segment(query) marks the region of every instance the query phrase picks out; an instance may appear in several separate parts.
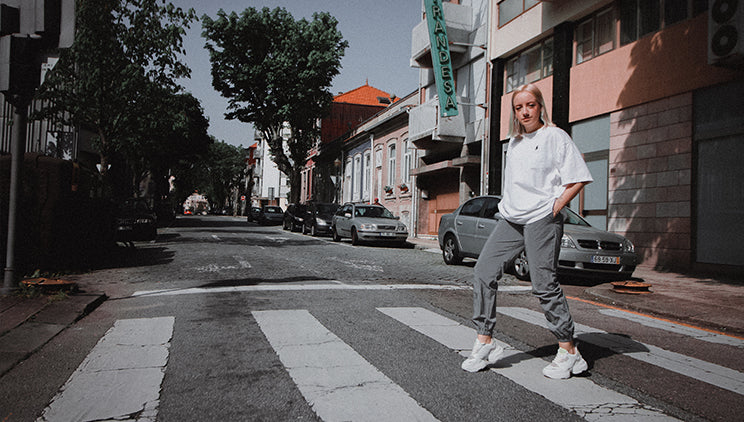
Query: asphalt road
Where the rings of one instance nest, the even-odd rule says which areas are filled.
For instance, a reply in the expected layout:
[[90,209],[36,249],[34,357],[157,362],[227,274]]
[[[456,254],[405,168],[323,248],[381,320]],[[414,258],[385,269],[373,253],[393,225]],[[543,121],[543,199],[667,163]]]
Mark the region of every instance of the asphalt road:
[[586,282],[563,280],[577,326],[580,349],[590,366],[588,373],[565,381],[548,380],[539,373],[557,351],[554,338],[542,325],[542,316],[527,284],[507,275],[497,304],[503,317],[495,337],[508,349],[502,359],[488,370],[470,375],[459,368],[464,349],[471,348],[474,334],[470,325],[472,260],[460,266],[445,266],[440,255],[411,247],[359,246],[246,223],[243,218],[192,216],[178,219],[172,227],[161,230],[157,240],[123,252],[112,264],[78,278],[84,289],[105,291],[110,299],[4,377],[2,391],[13,399],[9,420],[155,420],[164,421],[411,420],[471,421],[596,420],[738,420],[744,409],[744,344],[734,339],[708,337],[694,328],[662,324],[647,316],[623,312],[580,300]]

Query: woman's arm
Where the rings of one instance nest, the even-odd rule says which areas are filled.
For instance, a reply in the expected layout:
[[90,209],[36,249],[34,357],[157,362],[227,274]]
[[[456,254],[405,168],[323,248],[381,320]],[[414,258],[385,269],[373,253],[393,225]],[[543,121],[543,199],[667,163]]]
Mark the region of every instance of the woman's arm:
[[565,189],[561,195],[554,201],[553,211],[553,215],[556,216],[580,191],[588,182],[579,182],[565,185]]

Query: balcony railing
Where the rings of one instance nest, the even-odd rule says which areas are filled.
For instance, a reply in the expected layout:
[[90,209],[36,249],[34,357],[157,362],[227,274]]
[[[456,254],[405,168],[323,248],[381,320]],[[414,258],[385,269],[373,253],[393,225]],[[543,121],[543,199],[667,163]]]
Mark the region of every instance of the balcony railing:
[[439,110],[439,103],[437,98],[418,106],[411,109],[409,116],[409,139],[418,146],[428,141],[456,142],[461,143],[465,140],[466,134],[466,130],[462,110],[457,116],[451,117],[441,117]]

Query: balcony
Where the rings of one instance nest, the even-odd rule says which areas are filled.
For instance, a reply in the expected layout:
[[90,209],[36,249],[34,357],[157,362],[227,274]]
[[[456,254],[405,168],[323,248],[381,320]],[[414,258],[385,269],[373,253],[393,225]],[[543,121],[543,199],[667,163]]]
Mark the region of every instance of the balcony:
[[[453,59],[462,54],[466,53],[468,50],[469,37],[474,29],[472,22],[472,8],[457,4],[446,2],[442,2],[446,29],[450,45],[450,52]],[[411,67],[428,68],[432,68],[431,49],[427,21],[423,20],[412,30]]]
[[466,130],[462,108],[457,116],[451,117],[440,117],[438,97],[424,104],[418,106],[411,109],[409,116],[409,138],[417,148],[428,149],[435,143],[441,143],[462,144],[466,137]]

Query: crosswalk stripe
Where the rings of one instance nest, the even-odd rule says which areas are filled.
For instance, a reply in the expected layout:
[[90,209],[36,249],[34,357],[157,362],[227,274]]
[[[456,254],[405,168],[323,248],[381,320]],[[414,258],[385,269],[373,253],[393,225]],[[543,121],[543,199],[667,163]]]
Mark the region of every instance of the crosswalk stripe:
[[744,348],[744,339],[701,329],[668,321],[637,314],[614,309],[602,309],[598,311],[605,315],[629,320],[641,324],[645,326],[685,335],[703,341],[720,344],[729,345],[741,348]]
[[[575,335],[581,341],[609,349],[615,352],[707,383],[739,394],[744,394],[744,374],[735,370],[663,349],[659,347],[635,341],[624,336],[613,334],[585,325],[576,323],[575,328]],[[547,327],[544,315],[539,312],[523,308],[509,307],[499,307],[498,312],[537,326]]]
[[[632,398],[598,385],[586,378],[575,377],[565,380],[552,380],[542,376],[542,367],[546,365],[545,361],[515,349],[509,345],[494,339],[505,351],[493,370],[499,374],[590,421],[676,421],[677,419],[670,417],[651,407],[643,404]],[[440,343],[464,356],[469,355],[476,335],[475,330],[424,308],[376,308],[381,312]]]
[[99,341],[61,389],[44,411],[38,422],[75,421],[128,420],[138,414],[137,421],[156,421],[160,389],[169,353],[170,341],[173,331],[174,317],[159,317],[161,318],[117,320],[114,325]]
[[251,313],[301,392],[318,416],[325,421],[386,421],[390,420],[413,421],[436,421],[435,417],[422,407],[400,387],[384,375],[335,335],[329,331],[306,310],[281,310],[277,311],[255,311]]

